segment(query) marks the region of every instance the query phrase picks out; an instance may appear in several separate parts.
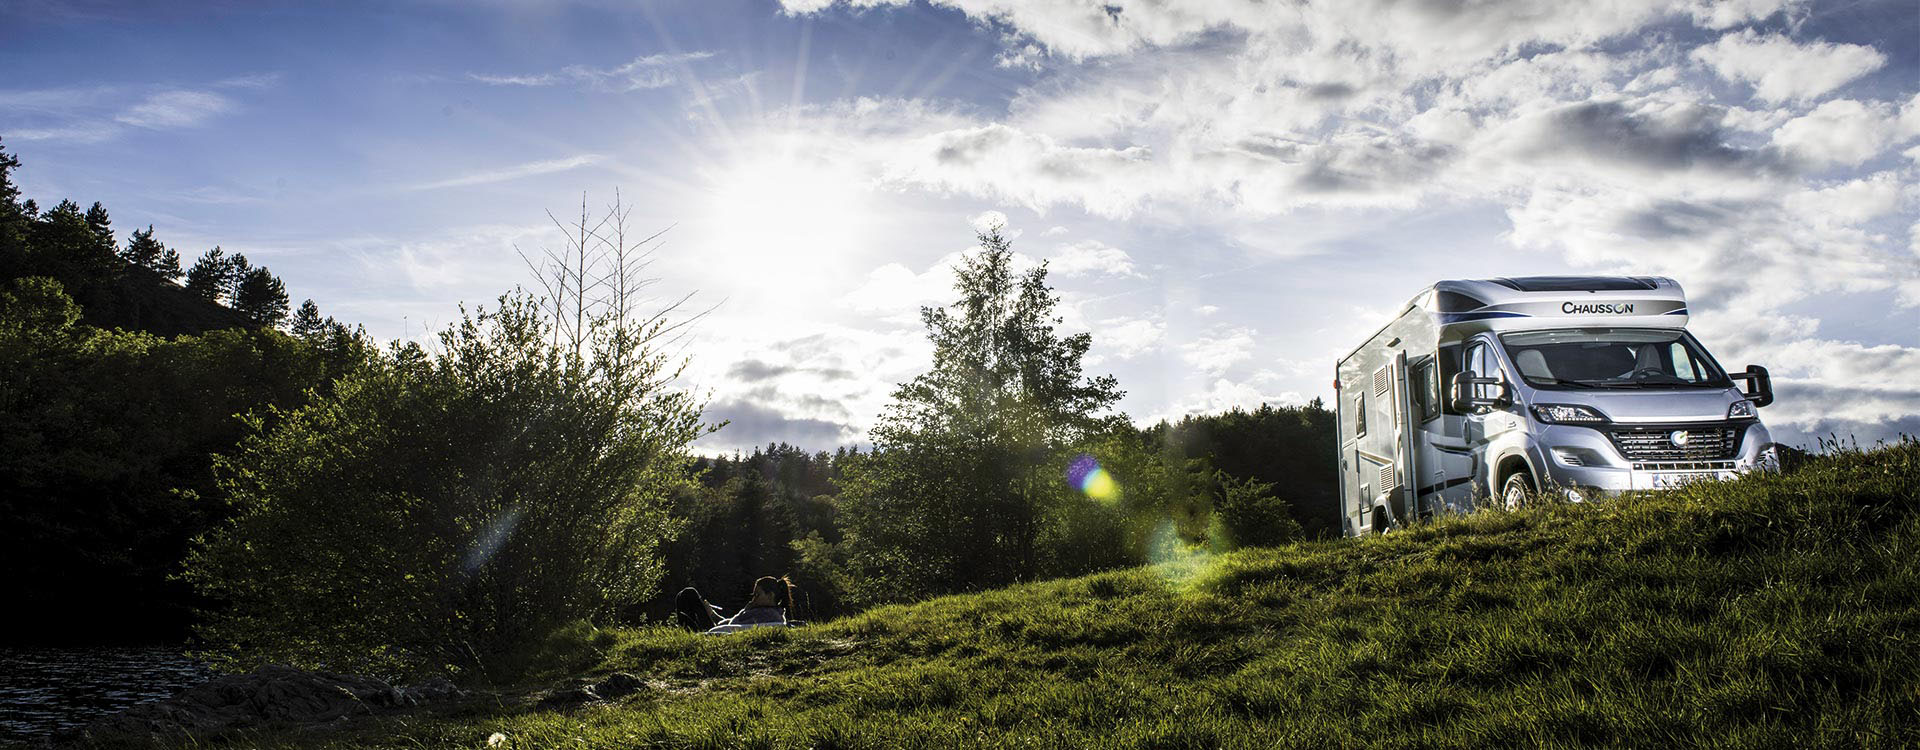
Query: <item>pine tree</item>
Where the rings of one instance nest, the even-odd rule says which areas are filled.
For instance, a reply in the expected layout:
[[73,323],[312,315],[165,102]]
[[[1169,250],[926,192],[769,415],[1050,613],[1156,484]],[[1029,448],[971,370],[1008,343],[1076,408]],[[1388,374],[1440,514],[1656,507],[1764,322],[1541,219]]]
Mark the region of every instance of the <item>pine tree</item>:
[[[232,299],[232,307],[256,323],[265,326],[276,326],[288,316],[289,299],[283,283],[264,266],[248,269],[240,282],[236,287]],[[235,255],[236,259],[244,260],[241,256]]]
[[21,165],[18,159],[0,146],[0,268],[7,269],[6,273],[11,274],[26,265],[26,245],[30,224],[30,215],[19,202],[19,190],[11,181],[11,171]]
[[136,230],[131,233],[127,244],[120,254],[123,259],[134,265],[157,271],[165,250],[164,245],[153,239],[153,229],[151,225],[144,230]]
[[85,221],[95,237],[97,247],[103,249],[110,254],[117,254],[118,250],[116,239],[111,227],[111,221],[107,211],[101,203],[95,201],[85,214]]
[[178,282],[184,274],[180,262],[180,257],[174,249],[164,247],[159,261],[153,266],[154,270],[170,281]]
[[291,320],[290,331],[295,336],[309,340],[316,339],[325,333],[327,329],[326,321],[321,318],[318,308],[313,300],[307,299],[302,304]]
[[186,289],[211,302],[220,302],[225,288],[225,276],[228,265],[224,251],[217,246],[201,256],[186,273]]
[[239,297],[240,288],[247,278],[252,269],[250,263],[242,253],[235,253],[227,258],[222,269],[221,282],[221,297],[231,307]]

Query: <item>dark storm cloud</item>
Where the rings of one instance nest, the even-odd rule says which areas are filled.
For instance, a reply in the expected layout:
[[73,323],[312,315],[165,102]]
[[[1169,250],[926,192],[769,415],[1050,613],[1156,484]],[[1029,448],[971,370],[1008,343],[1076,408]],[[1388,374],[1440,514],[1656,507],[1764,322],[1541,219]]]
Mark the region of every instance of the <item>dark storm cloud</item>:
[[831,367],[812,367],[775,364],[756,359],[748,359],[734,363],[726,373],[731,377],[748,382],[758,382],[773,379],[791,373],[802,372],[816,375],[830,381],[849,380],[855,378],[855,374],[843,368]]
[[746,446],[782,442],[815,450],[841,445],[853,431],[848,425],[826,420],[788,417],[769,407],[741,400],[730,400],[709,404],[704,415],[710,421],[727,420],[727,426],[710,438],[711,442],[734,446]]
[[1517,147],[1522,156],[1540,158],[1579,156],[1598,162],[1623,164],[1651,171],[1676,171],[1696,168],[1754,174],[1784,171],[1785,165],[1777,152],[1770,149],[1749,149],[1728,145],[1732,134],[1720,124],[1724,112],[1715,106],[1683,106],[1654,114],[1634,111],[1620,101],[1588,101],[1565,105],[1536,118],[1533,129]]

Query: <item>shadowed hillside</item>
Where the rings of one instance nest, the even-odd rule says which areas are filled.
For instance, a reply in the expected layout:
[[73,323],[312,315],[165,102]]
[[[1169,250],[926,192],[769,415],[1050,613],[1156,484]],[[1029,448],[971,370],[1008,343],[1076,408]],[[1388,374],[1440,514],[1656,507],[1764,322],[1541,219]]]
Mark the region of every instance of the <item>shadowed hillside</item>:
[[1483,746],[1898,747],[1920,737],[1920,658],[1911,639],[1920,629],[1920,513],[1920,441],[1820,457],[1789,473],[1589,505],[1481,513],[1379,538],[1304,543],[1214,557],[1174,552],[1160,565],[879,609],[825,626],[711,638],[661,630],[619,631],[577,640],[578,658],[641,677],[650,687],[623,700],[561,711],[470,707],[448,714],[387,719],[336,734],[248,734],[241,744],[300,747],[475,747],[499,731],[512,747],[596,746],[761,747],[1035,746],[1040,747],[1478,747]]

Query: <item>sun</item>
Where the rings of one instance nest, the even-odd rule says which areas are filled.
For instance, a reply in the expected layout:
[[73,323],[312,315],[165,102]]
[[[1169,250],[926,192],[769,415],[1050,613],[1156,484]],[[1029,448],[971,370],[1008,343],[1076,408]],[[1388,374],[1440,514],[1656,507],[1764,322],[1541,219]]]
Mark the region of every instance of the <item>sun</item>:
[[802,285],[815,285],[845,275],[845,263],[861,249],[873,220],[867,188],[851,171],[815,157],[787,150],[744,157],[718,173],[712,182],[704,218],[715,259],[738,264],[743,277],[760,280],[761,291],[789,290]]

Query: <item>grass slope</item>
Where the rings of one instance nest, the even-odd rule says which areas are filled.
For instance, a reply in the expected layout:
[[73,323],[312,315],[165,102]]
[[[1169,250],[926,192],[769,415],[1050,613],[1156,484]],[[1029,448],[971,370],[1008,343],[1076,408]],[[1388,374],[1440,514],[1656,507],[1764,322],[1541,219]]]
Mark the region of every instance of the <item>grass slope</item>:
[[1307,543],[884,608],[824,626],[711,638],[658,630],[618,632],[607,646],[599,671],[629,670],[655,686],[616,703],[562,711],[474,708],[464,715],[391,718],[342,733],[252,734],[232,739],[236,745],[308,747],[479,747],[496,731],[513,747],[1470,747],[1509,746],[1770,747],[1894,747],[1920,744],[1920,442],[1817,458],[1794,472],[1584,505],[1477,514],[1373,539]]

